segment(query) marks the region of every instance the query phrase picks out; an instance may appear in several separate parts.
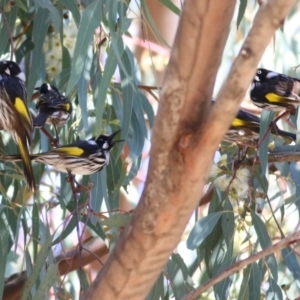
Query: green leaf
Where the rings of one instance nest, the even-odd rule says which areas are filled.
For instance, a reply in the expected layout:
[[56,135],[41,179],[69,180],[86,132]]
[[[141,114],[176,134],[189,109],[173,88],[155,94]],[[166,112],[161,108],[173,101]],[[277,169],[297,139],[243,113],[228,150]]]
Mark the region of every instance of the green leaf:
[[52,236],[49,236],[48,238],[42,246],[36,260],[33,268],[31,272],[24,285],[21,297],[21,300],[25,300],[30,299],[30,293],[31,289],[35,284],[38,279],[41,270],[44,265],[45,267],[46,260],[51,250],[52,238]]
[[222,216],[221,222],[223,234],[226,242],[227,246],[229,246],[233,243],[234,235],[234,217],[233,208],[228,198],[225,200],[224,209],[224,213]]
[[260,297],[261,276],[261,272],[256,262],[252,264],[251,265],[250,269],[249,288],[249,299],[254,300],[258,300],[262,299]]
[[21,61],[26,55],[27,54],[34,49],[34,43],[30,40],[32,39],[28,38],[16,49],[15,54],[17,64],[18,63],[22,62]]
[[45,296],[55,281],[56,278],[59,278],[59,273],[58,266],[59,265],[55,264],[50,266],[47,268],[46,276],[43,279],[39,286],[37,291],[35,295],[32,299],[33,300],[37,300],[44,299],[45,297]]
[[[229,276],[225,279],[215,285],[214,286],[215,298],[219,300],[226,300],[229,298],[229,294],[230,288],[233,282],[233,275],[232,275],[230,276]],[[223,271],[235,262],[235,259],[232,259],[232,255],[232,251],[227,251],[223,257],[218,256],[215,261],[217,266],[218,265],[219,265],[218,270],[217,272],[213,272],[214,275],[217,274],[221,273]],[[225,248],[221,247],[219,248],[219,252],[223,254],[224,253],[224,249]],[[224,244],[221,241],[220,245]],[[220,261],[216,261],[220,259]]]
[[15,0],[17,6],[21,9],[26,12],[28,11],[27,6],[27,4],[25,0]]
[[[170,281],[171,286],[176,300],[183,299],[185,295],[187,295],[191,290],[192,292],[193,288],[191,284],[191,280],[188,275],[187,269],[184,263],[177,253],[172,255],[172,260],[169,260],[167,264],[167,270],[168,278]],[[184,265],[184,267],[182,270],[182,265]],[[180,263],[178,263],[179,261],[180,259]]]
[[124,169],[122,161],[120,155],[118,158],[119,152],[117,148],[111,151],[110,158],[110,162],[106,169],[107,171],[107,186],[109,191],[113,193],[119,190],[119,189],[122,185],[125,177],[126,177],[126,170]]
[[101,225],[99,223],[93,224],[91,221],[91,220],[90,216],[83,216],[81,220],[83,224],[87,224],[88,227],[94,231],[96,235],[102,239],[104,242],[106,238],[106,236],[103,230]]
[[181,12],[181,10],[170,0],[159,0],[160,4],[161,3],[174,13],[179,16],[180,16]]
[[113,215],[106,219],[100,222],[101,225],[105,225],[109,227],[123,227],[129,224],[130,220],[131,220],[131,216],[127,214],[115,214],[117,215]]
[[48,29],[49,23],[49,10],[40,7],[37,11],[34,21],[33,26],[32,36],[32,40],[34,44],[34,48],[32,52],[32,57],[34,57],[31,62],[30,69],[27,86],[28,99],[31,99],[32,94],[38,78],[39,78],[40,72],[44,69],[42,64],[43,58],[43,46]]
[[81,21],[79,26],[77,38],[74,51],[74,55],[71,70],[71,75],[68,84],[66,93],[69,94],[74,86],[76,85],[82,73],[86,56],[88,47],[91,43],[93,36],[94,32],[98,26],[100,26],[101,19],[102,13],[102,0],[96,0],[87,6],[82,15]]
[[189,236],[187,240],[187,248],[191,250],[192,250],[196,249],[213,230],[218,221],[222,214],[222,212],[214,212],[216,213],[212,213],[205,217],[202,217],[195,225],[191,231]]
[[1,217],[0,220],[0,297],[2,300],[3,290],[4,292],[5,273],[7,260],[7,256],[9,251],[9,233],[6,226]]
[[283,296],[281,288],[278,285],[270,276],[268,281],[269,283],[269,288],[266,292],[266,300],[283,300]]
[[133,110],[133,111],[138,122],[142,133],[143,133],[144,138],[147,138],[147,130],[145,122],[144,114],[142,109],[141,100],[139,97],[139,93],[135,93],[134,95]]
[[61,17],[56,7],[52,4],[50,0],[34,0],[34,2],[37,8],[43,8],[49,10],[50,14],[49,16],[53,26],[56,32],[58,33],[60,29],[61,25]]
[[245,13],[247,5],[247,0],[240,0],[239,10],[238,11],[237,24],[237,28],[238,28]]
[[3,16],[1,16],[1,23],[0,36],[1,40],[0,47],[0,57],[5,51],[9,51],[9,49],[7,49],[7,47],[9,43],[9,32],[7,27],[8,26],[13,35],[15,23],[16,21],[18,9],[17,7],[12,7],[9,12],[5,13],[4,14],[7,24],[7,26],[5,24],[3,20]]
[[34,260],[36,259],[38,251],[39,241],[39,233],[40,235],[39,228],[39,211],[37,203],[34,203],[32,213],[32,230],[33,248],[33,256]]
[[[79,79],[77,87],[78,93],[78,99],[81,111],[83,126],[86,133],[89,129],[88,118],[87,102],[88,98],[88,88],[90,76],[89,77],[89,72],[91,68],[91,61],[92,49],[90,46],[90,51],[88,51],[88,55],[87,55],[84,67],[84,70],[81,75]],[[99,84],[99,80],[98,77],[94,79],[94,83],[97,85]],[[98,58],[98,54],[96,53],[94,57]],[[100,71],[99,74],[101,74]]]
[[64,70],[56,76],[54,82],[55,80],[55,86],[60,90],[65,90],[67,83],[70,77],[70,73],[71,69],[69,68]]
[[[106,61],[102,78],[101,77],[100,85],[97,85],[97,87],[94,91],[94,98],[96,114],[96,123],[101,123],[105,105],[107,91],[113,75],[115,72],[117,65],[117,61],[114,53],[112,49],[110,48]],[[96,128],[96,135],[99,135],[101,132],[101,128]]]
[[146,299],[147,300],[160,299],[164,299],[164,277],[162,273],[161,273],[159,277],[154,285]]
[[[132,78],[128,78],[122,69],[120,69],[121,81],[121,87],[123,99],[123,117],[122,124],[121,139],[122,139],[126,140],[128,135],[130,124],[132,114],[133,100],[134,94],[135,92],[133,87],[131,83],[130,85],[130,80],[132,80]],[[128,52],[124,50],[122,58],[123,62],[123,63],[128,73],[132,74],[133,70],[131,68],[131,64],[130,60],[128,56]]]
[[292,247],[287,247],[283,249],[282,248],[281,254],[282,252],[282,256],[287,267],[290,271],[292,274],[294,278],[294,280],[300,280],[300,269],[298,261],[296,256],[294,252],[291,248]]
[[247,266],[243,271],[243,278],[240,289],[238,297],[238,300],[246,300],[250,299],[249,296],[249,284],[250,272],[251,266]]
[[169,48],[171,48],[163,37],[160,31],[157,27],[149,11],[145,0],[141,0],[142,16],[145,17],[146,22],[149,24],[149,27],[152,31],[157,39],[162,43]]
[[142,107],[148,118],[149,124],[151,129],[153,127],[154,121],[155,116],[153,108],[151,104],[145,95],[143,95],[140,91],[139,93],[139,97],[141,101]]
[[131,123],[132,131],[133,129],[132,136],[135,138],[133,139],[128,139],[127,137],[126,141],[129,145],[130,151],[130,156],[133,157],[139,157],[142,153],[143,148],[144,146],[145,138],[144,133],[141,128],[138,120],[136,116],[136,114],[132,114]]
[[[258,239],[259,242],[263,250],[264,249],[265,249],[272,245],[271,240],[267,231],[266,226],[265,224],[257,214],[251,210],[251,214],[252,220]],[[273,277],[276,282],[277,282],[278,277],[277,262],[274,254],[269,254],[265,259],[265,260],[271,271]]]
[[[102,170],[102,171],[95,173],[90,176],[91,181],[95,183],[95,187],[91,190],[91,199],[90,204],[92,209],[97,212],[100,211],[101,206],[103,201],[103,199],[106,195],[107,198],[106,178],[106,170]],[[91,223],[96,224],[98,220],[98,218],[91,216]],[[105,187],[104,191],[103,189],[104,185]]]
[[[268,178],[268,146],[270,137],[270,133],[269,126],[275,115],[275,112],[271,112],[264,109],[261,115],[260,128],[260,134],[259,141],[260,145],[259,150],[259,157],[263,174],[265,174],[266,178]],[[269,130],[267,134],[266,135],[267,130]]]

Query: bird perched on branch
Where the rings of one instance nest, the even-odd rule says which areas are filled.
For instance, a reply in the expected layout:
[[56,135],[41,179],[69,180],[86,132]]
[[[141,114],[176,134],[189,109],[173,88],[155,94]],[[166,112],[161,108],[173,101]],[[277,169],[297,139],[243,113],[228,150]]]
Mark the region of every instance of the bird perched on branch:
[[[121,131],[119,130],[110,135],[101,135],[97,138],[86,140],[77,141],[68,145],[58,147],[47,152],[30,155],[30,159],[34,161],[53,166],[58,171],[67,173],[83,175],[88,175],[102,170],[109,162],[110,151],[117,142],[123,142],[123,140],[113,140],[113,138]],[[20,155],[8,155],[0,157],[0,159],[6,161],[15,162],[21,159]]]
[[259,68],[257,71],[253,81],[250,93],[250,97],[254,104],[259,107],[269,110],[274,111],[279,111],[285,109],[289,113],[294,114],[296,109],[300,104],[300,79],[295,78],[282,74],[265,69]]
[[31,116],[27,107],[27,93],[25,85],[25,76],[22,72],[18,64],[12,61],[2,60],[0,63],[0,129],[6,129],[12,136],[19,148],[20,153],[20,157],[23,163],[24,174],[27,186],[30,190],[35,191],[35,186],[34,174],[33,172],[28,150],[27,145],[31,143],[33,127]]
[[56,87],[47,83],[43,83],[39,88],[34,89],[39,90],[40,95],[36,105],[36,109],[38,109],[39,113],[34,119],[34,127],[40,128],[44,126],[46,123],[55,127],[55,132],[57,127],[64,125],[69,119],[72,112],[72,105],[70,101],[66,97],[62,95]]
[[[260,118],[253,114],[242,109],[239,109],[238,113],[232,122],[230,127],[225,135],[224,140],[246,146],[256,148],[258,144],[258,140],[260,135]],[[280,130],[274,123],[271,128],[271,133],[275,135],[281,136],[287,143],[289,143],[296,140],[296,134]]]

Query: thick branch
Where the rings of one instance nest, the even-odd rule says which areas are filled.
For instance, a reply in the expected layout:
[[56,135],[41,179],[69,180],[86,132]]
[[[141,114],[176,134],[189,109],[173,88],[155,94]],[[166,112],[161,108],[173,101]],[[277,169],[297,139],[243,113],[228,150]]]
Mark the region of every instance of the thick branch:
[[300,236],[300,231],[298,231],[283,239],[279,242],[269,247],[262,251],[236,263],[227,268],[223,272],[218,275],[214,277],[192,292],[182,299],[185,300],[191,300],[196,298],[200,296],[204,292],[211,287],[218,283],[227,278],[231,275],[241,270],[248,265],[265,257],[275,252],[278,252],[292,243],[297,242]]
[[216,73],[221,61],[221,56],[229,31],[229,27],[235,4],[235,0],[228,1],[210,0],[186,0],[184,4],[182,15],[162,90],[160,105],[154,129],[148,177],[142,199],[135,212],[131,223],[123,232],[110,258],[96,279],[85,299],[98,299],[100,292],[102,299],[144,299],[161,271],[168,257],[177,244],[194,207],[200,199],[203,187],[198,182],[204,183],[209,165],[216,147],[212,146],[205,160],[209,162],[202,171],[199,165],[192,166],[193,171],[190,176],[190,166],[185,162],[189,149],[189,143],[198,141],[190,138],[199,130],[201,121],[212,104],[205,99],[211,99]]
[[[298,146],[281,146],[279,147],[284,149],[286,150],[278,151],[273,151],[268,153],[268,161],[269,163],[278,162],[291,162],[300,161],[300,151]],[[246,158],[242,161],[238,161],[234,162],[234,168],[238,168],[242,166],[247,166],[260,165],[260,160],[258,156],[253,156]]]
[[[101,258],[110,252],[108,248],[101,239],[96,239],[88,243],[83,244],[84,249],[86,249],[89,251],[84,251],[79,252],[78,247],[64,254],[60,255],[55,259],[59,266],[59,272],[61,276],[85,266],[100,258]],[[24,270],[21,274],[15,274],[11,277],[7,279],[5,283],[3,296],[2,300],[19,300],[21,297],[21,292],[27,278]]]
[[[175,41],[162,90],[161,100],[154,128],[148,175],[143,195],[130,224],[121,235],[107,262],[100,272],[84,298],[96,300],[101,293],[101,299],[144,299],[147,295],[170,255],[178,243],[188,221],[202,194],[214,153],[237,111],[239,102],[241,102],[252,79],[261,56],[267,44],[288,13],[295,0],[273,0],[263,7],[254,23],[254,27],[231,71],[228,81],[224,85],[220,93],[219,100],[208,118],[216,72],[219,66],[223,49],[229,30],[229,26],[236,1],[202,0],[186,0]],[[266,33],[260,32],[266,28]]]

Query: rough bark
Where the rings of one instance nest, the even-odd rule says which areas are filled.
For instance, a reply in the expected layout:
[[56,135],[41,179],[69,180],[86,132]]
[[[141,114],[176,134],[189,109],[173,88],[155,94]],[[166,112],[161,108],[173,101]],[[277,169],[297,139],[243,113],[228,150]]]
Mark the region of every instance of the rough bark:
[[211,111],[210,103],[217,70],[219,66],[235,4],[234,0],[229,1],[209,0],[187,0],[184,4],[182,15],[176,37],[162,90],[161,100],[153,132],[152,145],[148,175],[142,198],[135,212],[131,223],[120,236],[116,246],[105,265],[83,299],[106,299],[142,299],[146,297],[173,250],[176,246],[193,211],[199,202],[215,150],[223,137],[238,109],[238,105],[242,100],[249,86],[265,48],[276,30],[282,23],[295,1],[291,0],[284,1],[272,0],[262,7],[254,23],[254,27],[234,64],[227,80],[220,91],[217,103]]

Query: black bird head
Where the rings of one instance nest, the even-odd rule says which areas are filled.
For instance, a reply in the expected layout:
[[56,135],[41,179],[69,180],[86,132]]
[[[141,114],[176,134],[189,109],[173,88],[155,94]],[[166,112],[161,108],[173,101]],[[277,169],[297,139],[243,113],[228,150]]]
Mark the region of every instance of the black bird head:
[[12,76],[17,77],[24,82],[26,81],[25,75],[21,70],[18,64],[12,61],[5,60],[1,60],[3,61],[0,61],[0,75]]
[[43,95],[41,94],[46,94],[50,92],[52,92],[59,93],[58,89],[55,87],[47,83],[43,83],[40,87],[36,87],[35,90],[39,90],[40,94]]
[[263,68],[258,68],[256,74],[254,78],[254,82],[263,82],[274,77],[279,75],[279,73],[268,70]]
[[112,134],[108,136],[109,135],[101,135],[95,140],[99,147],[101,147],[103,150],[110,151],[115,144],[119,142],[124,142],[124,140],[117,140],[113,141],[113,138],[122,130],[118,130]]

